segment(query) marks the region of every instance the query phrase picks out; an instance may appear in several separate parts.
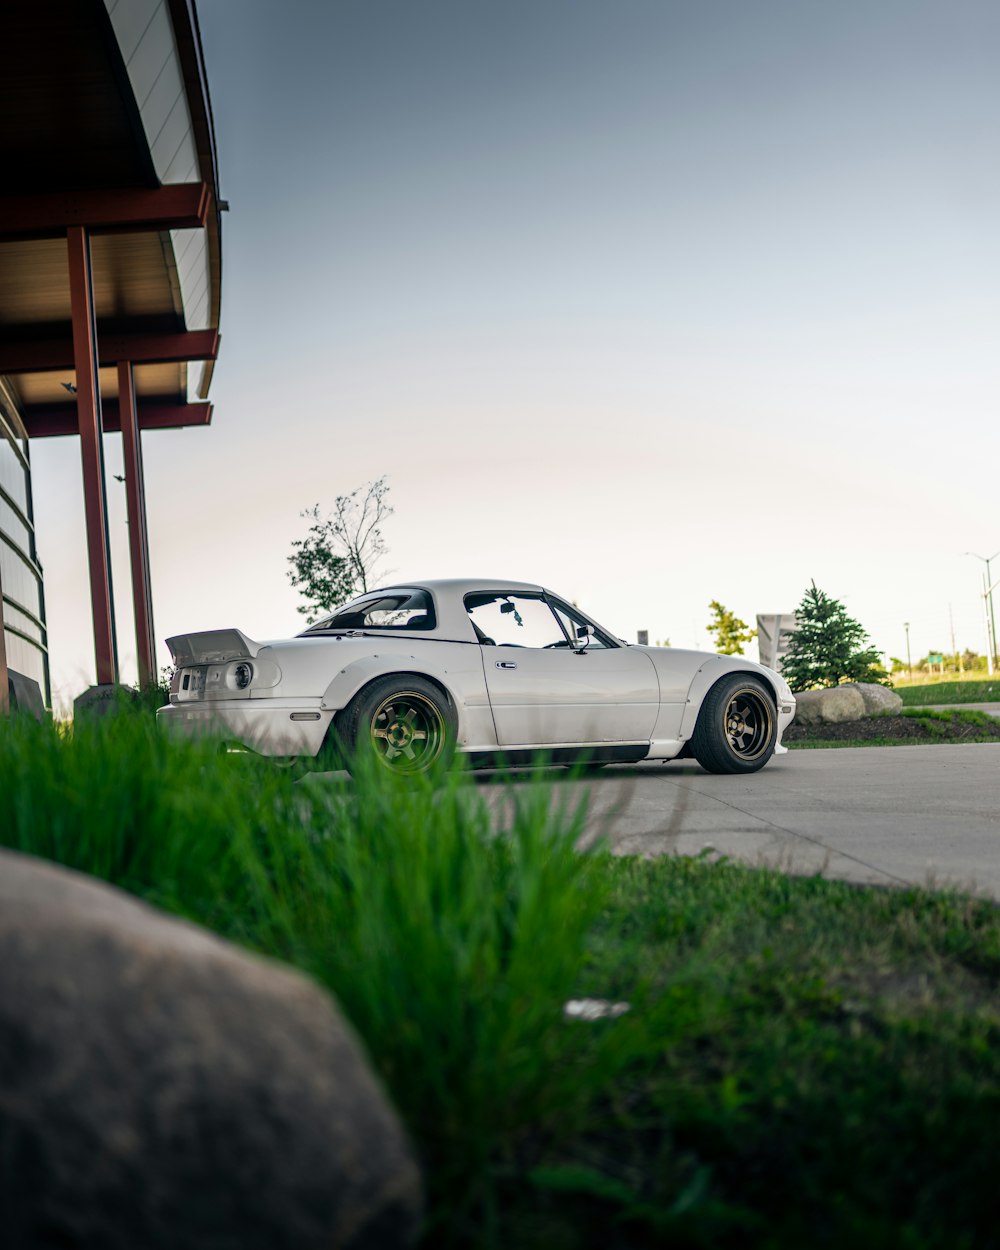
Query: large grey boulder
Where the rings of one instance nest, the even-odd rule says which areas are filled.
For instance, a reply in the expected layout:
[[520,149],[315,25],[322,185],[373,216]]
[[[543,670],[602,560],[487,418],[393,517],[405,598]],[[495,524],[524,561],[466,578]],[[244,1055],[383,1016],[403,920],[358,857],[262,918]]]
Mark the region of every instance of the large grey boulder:
[[806,725],[822,723],[837,723],[862,718],[865,714],[864,698],[855,686],[845,685],[824,690],[803,692],[796,694],[796,721]]
[[904,706],[901,698],[896,692],[885,686],[873,683],[857,683],[852,686],[862,695],[866,715],[899,714]]
[[325,994],[305,978],[269,961],[249,956],[190,924],[178,922],[101,883],[25,856],[0,852],[0,1209],[4,1250],[57,1246],[85,1250],[372,1250],[411,1244],[421,1212],[417,1169],[394,1113],[371,1075],[356,1040]]

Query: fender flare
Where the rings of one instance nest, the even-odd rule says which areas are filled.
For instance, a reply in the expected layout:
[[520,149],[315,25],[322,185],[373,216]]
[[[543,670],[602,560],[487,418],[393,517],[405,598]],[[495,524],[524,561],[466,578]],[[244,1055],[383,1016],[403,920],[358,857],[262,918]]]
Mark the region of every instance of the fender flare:
[[457,719],[461,722],[461,705],[445,675],[445,671],[423,661],[418,665],[415,656],[394,655],[363,657],[348,664],[335,675],[326,688],[321,699],[321,708],[336,713],[346,707],[360,690],[378,678],[395,674],[416,676],[430,681],[441,688],[443,694],[449,701]]
[[736,673],[742,673],[758,679],[768,687],[777,706],[779,695],[773,681],[764,669],[749,666],[742,656],[711,656],[697,671],[688,690],[687,703],[681,722],[680,736],[683,741],[691,738],[704,700],[710,689],[723,677]]

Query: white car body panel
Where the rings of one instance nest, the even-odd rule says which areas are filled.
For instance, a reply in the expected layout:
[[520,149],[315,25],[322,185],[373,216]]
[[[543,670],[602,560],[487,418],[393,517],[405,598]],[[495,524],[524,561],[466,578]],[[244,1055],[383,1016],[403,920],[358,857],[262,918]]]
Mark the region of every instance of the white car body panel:
[[[195,706],[172,705],[158,710],[157,719],[169,732],[184,736],[216,735],[263,754],[277,756],[316,756],[322,747],[334,714],[320,708],[318,699],[277,700],[217,701],[207,707],[202,703]],[[309,718],[292,720],[292,716]]]
[[[258,643],[236,629],[202,631],[167,639],[177,666],[169,706],[158,711],[159,722],[171,732],[188,735],[212,731],[268,755],[317,756],[335,718],[370,682],[391,674],[415,674],[438,685],[450,701],[457,721],[457,750],[471,754],[558,748],[635,746],[634,758],[669,760],[687,748],[704,697],[720,676],[742,671],[762,678],[774,692],[778,709],[778,739],[794,715],[794,699],[781,675],[741,657],[646,646],[525,647],[481,644],[463,601],[467,594],[550,596],[541,586],[498,579],[457,579],[406,583],[382,590],[419,590],[432,597],[435,617],[434,629],[353,630]],[[239,665],[250,665],[254,676],[246,689],[239,686]]]
[[[747,662],[742,656],[712,655],[703,658],[703,662],[693,676],[680,726],[681,736],[687,740],[693,734],[696,721],[704,697],[715,683],[727,673],[750,672],[766,681],[775,695],[778,712],[779,738],[794,716],[795,700],[785,681],[778,673],[763,666]],[[782,713],[782,706],[791,707],[790,713]]]
[[682,734],[681,728],[692,680],[700,667],[713,657],[701,652],[670,648],[644,646],[629,649],[644,652],[652,662],[656,673],[659,689],[659,701],[658,712],[651,735],[650,759],[670,759],[679,754],[690,734]]
[[[369,649],[367,654],[344,664],[333,677],[322,696],[323,708],[339,710],[345,707],[362,687],[375,678],[392,673],[411,673],[430,678],[448,693],[458,717],[457,743],[460,750],[488,750],[496,747],[493,719],[483,673],[479,644],[450,643],[442,641],[413,640],[401,645],[391,638],[384,646],[380,640],[365,639]],[[373,642],[378,649],[373,655],[371,650]]]
[[655,669],[640,648],[548,650],[486,646],[480,648],[499,747],[520,747],[527,743],[549,745],[578,742],[609,743],[649,740],[657,717],[658,703]]

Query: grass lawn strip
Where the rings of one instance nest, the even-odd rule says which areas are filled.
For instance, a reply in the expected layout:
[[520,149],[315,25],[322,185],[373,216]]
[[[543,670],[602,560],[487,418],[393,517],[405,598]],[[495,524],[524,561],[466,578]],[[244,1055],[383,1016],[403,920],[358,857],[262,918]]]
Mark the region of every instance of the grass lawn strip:
[[960,709],[937,711],[926,708],[904,708],[901,715],[878,715],[836,724],[801,725],[795,722],[785,731],[783,741],[790,749],[840,747],[913,745],[921,743],[939,743],[1000,742],[1000,719],[980,711]]
[[[424,1246],[564,1250],[573,1248],[879,1246],[965,1248],[997,1246],[995,1162],[1000,1145],[1000,911],[956,893],[866,888],[699,858],[632,859],[573,850],[584,817],[542,784],[513,789],[511,828],[498,837],[481,795],[458,774],[400,784],[375,774],[338,784],[292,786],[286,775],[203,745],[167,742],[144,716],[120,716],[68,732],[20,719],[0,724],[0,842],[97,875],[256,950],[296,965],[330,988],[357,1030],[409,1129],[425,1168],[430,1206]],[[562,1004],[575,997],[630,1003],[626,1015],[592,1022],[565,1019]]]
[[896,686],[895,691],[901,698],[905,707],[912,707],[945,704],[1000,702],[1000,676],[982,680],[967,680]]

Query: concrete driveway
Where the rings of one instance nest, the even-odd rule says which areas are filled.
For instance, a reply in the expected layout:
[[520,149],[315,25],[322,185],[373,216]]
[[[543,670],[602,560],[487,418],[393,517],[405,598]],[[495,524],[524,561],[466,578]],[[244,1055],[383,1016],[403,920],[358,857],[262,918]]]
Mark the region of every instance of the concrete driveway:
[[[844,880],[900,885],[955,885],[1000,899],[1000,743],[790,751],[749,777],[709,775],[692,762],[609,767],[587,780],[566,783],[590,793],[587,840],[606,835],[617,854],[698,854],[707,847],[734,859],[775,866],[797,874],[821,873]],[[482,777],[481,788],[502,803],[503,787]]]

